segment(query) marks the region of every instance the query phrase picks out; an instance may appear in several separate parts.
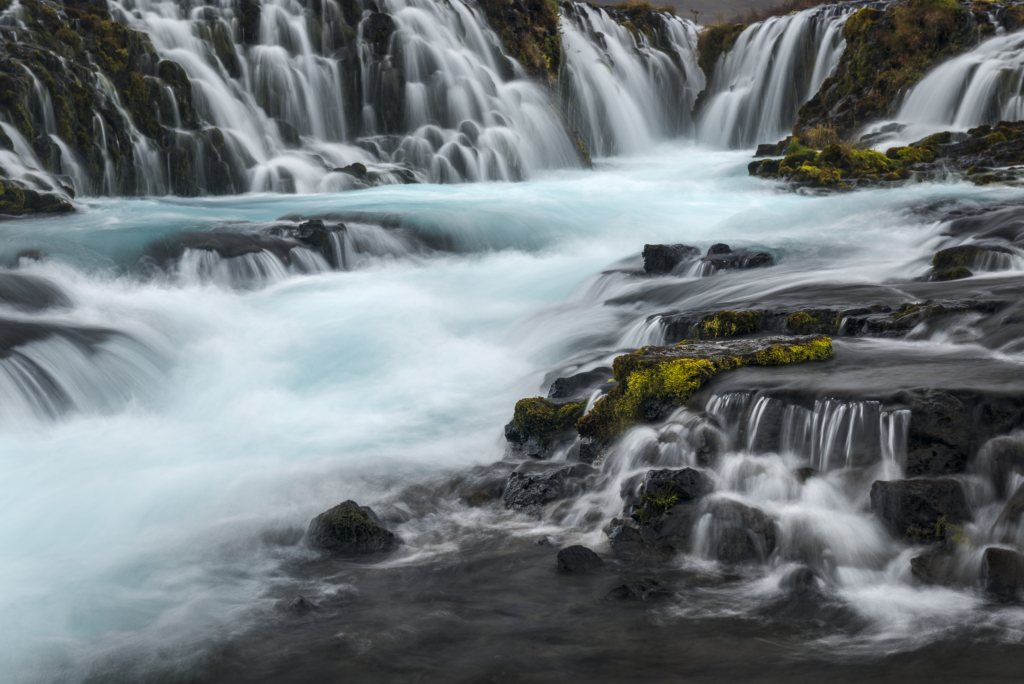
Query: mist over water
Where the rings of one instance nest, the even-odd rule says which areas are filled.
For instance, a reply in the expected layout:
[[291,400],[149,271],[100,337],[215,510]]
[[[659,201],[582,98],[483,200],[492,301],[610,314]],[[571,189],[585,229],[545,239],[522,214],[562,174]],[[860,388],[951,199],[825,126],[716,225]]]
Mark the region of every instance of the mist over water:
[[[696,289],[691,303],[769,300],[792,284],[878,282],[925,267],[941,227],[912,210],[936,202],[976,208],[1010,198],[1012,190],[934,185],[824,197],[797,196],[747,178],[743,153],[713,152],[682,144],[663,147],[656,156],[603,160],[595,173],[561,172],[523,183],[383,188],[348,194],[209,200],[91,200],[74,224],[48,219],[7,224],[0,252],[7,261],[26,248],[51,255],[41,262],[22,259],[18,272],[44,279],[66,295],[70,303],[35,313],[8,309],[4,318],[118,331],[89,355],[63,354],[51,338],[28,344],[25,354],[53,355],[53,377],[83,389],[57,417],[5,408],[0,443],[3,462],[2,611],[19,619],[5,622],[2,647],[12,681],[78,680],[123,659],[129,669],[196,667],[224,640],[254,624],[275,604],[284,566],[312,553],[289,544],[313,515],[349,497],[371,504],[390,500],[397,488],[502,457],[501,429],[516,399],[539,393],[547,370],[574,366],[581,351],[602,347],[609,353],[659,340],[622,340],[623,333],[665,307],[643,282],[613,269],[635,268],[644,242],[680,241],[705,247],[713,242],[772,250],[780,264],[770,272],[748,272],[703,293]],[[368,257],[357,270],[297,274],[248,288],[140,272],[135,266],[149,242],[185,231],[254,230],[287,215],[353,214],[385,214],[423,233],[444,237],[449,247],[404,257]],[[405,525],[409,543],[401,557],[444,552]],[[464,509],[443,514],[472,530],[481,513]],[[120,355],[116,375],[93,368]],[[458,534],[447,540],[451,551],[463,544]],[[972,610],[968,597],[950,609]],[[514,528],[516,516],[498,515]]]

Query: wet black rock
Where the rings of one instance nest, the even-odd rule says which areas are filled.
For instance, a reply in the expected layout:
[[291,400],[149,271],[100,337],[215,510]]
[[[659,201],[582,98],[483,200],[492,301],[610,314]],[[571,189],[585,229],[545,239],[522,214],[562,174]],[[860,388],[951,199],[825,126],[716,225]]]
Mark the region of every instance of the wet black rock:
[[287,603],[284,607],[286,611],[296,614],[301,615],[320,610],[320,606],[306,598],[302,596],[297,596]]
[[929,390],[922,395],[917,394],[912,397],[906,470],[909,476],[936,475],[960,473],[965,472],[970,446],[968,416],[963,401],[948,392],[937,390]]
[[[699,516],[696,504],[677,504],[666,511],[646,521],[637,528],[640,538],[644,544],[644,548],[662,554],[670,554],[678,552],[689,552],[691,548],[692,533]],[[618,554],[617,548],[621,545],[617,543],[612,545]],[[612,530],[610,534],[616,532]]]
[[817,589],[817,580],[813,572],[809,567],[801,566],[790,571],[780,579],[779,588],[786,591],[802,593],[813,591]]
[[979,465],[982,471],[986,472],[1000,497],[1009,494],[1008,488],[1014,476],[1024,477],[1024,442],[1019,437],[1009,436],[1000,436],[992,439],[984,445],[979,456]]
[[645,272],[650,275],[671,273],[682,261],[693,260],[700,256],[700,252],[698,248],[682,244],[670,245],[655,245],[645,244],[642,254]]
[[525,463],[508,475],[503,499],[505,507],[515,510],[536,512],[550,502],[574,496],[583,492],[586,486],[585,479],[596,471],[585,463],[567,466],[559,464]]
[[548,398],[553,399],[574,400],[587,398],[596,389],[601,389],[606,392],[618,383],[609,380],[612,376],[612,369],[606,365],[593,370],[580,373],[554,380],[549,389]]
[[766,561],[776,547],[777,531],[774,519],[759,509],[750,507],[733,500],[720,499],[709,503],[703,514],[709,516],[709,550],[711,557],[721,561],[734,563]]
[[635,602],[644,602],[669,596],[669,591],[661,584],[655,580],[649,579],[643,579],[635,582],[630,582],[614,587],[605,596],[606,600],[630,601]]
[[574,448],[570,450],[567,456],[567,460],[590,465],[594,464],[600,457],[603,447],[601,443],[595,440],[587,438],[580,441]]
[[341,168],[335,169],[335,171],[349,175],[357,179],[361,180],[366,178],[368,173],[367,167],[360,163],[354,163]]
[[645,544],[638,529],[615,518],[612,523],[608,532],[609,542],[613,555],[621,560],[630,561],[638,560],[646,550]]
[[296,241],[318,253],[334,268],[339,269],[344,265],[339,263],[335,251],[333,234],[342,232],[346,230],[345,224],[327,224],[321,219],[313,219],[301,223],[295,227],[287,226],[277,226],[268,232],[271,236],[289,238]]
[[556,564],[558,572],[569,574],[590,574],[600,570],[605,566],[603,561],[593,550],[581,545],[574,545],[560,550],[557,555]]
[[463,481],[459,483],[457,494],[460,500],[466,505],[476,507],[499,501],[504,493],[509,474],[515,466],[509,462],[499,462],[488,466],[479,466],[471,470]]
[[910,560],[911,573],[916,580],[927,585],[950,585],[955,583],[954,557],[950,550],[944,545],[936,545],[927,549],[922,553]]
[[775,262],[771,254],[764,252],[752,252],[745,250],[733,250],[727,245],[719,243],[711,247],[706,255],[699,260],[706,268],[710,268],[714,271],[725,270],[742,270],[772,266]]
[[985,550],[983,558],[983,578],[986,591],[999,599],[1014,601],[1024,599],[1024,555],[1012,550],[995,547],[990,547]]
[[385,527],[381,521],[369,507],[361,506],[353,501],[349,500],[317,516],[311,521],[307,534],[308,543],[314,548],[345,554],[363,554],[384,551],[392,548],[398,543],[395,535]]
[[677,505],[693,502],[713,491],[714,485],[710,478],[701,471],[692,468],[676,469],[648,470],[640,491],[640,505],[632,515],[640,523],[646,522]]
[[880,517],[891,533],[898,537],[907,536],[920,541],[942,541],[945,537],[947,525],[957,525],[971,519],[963,486],[959,481],[951,479],[912,479],[914,480],[878,481],[873,483],[870,495],[871,510]]

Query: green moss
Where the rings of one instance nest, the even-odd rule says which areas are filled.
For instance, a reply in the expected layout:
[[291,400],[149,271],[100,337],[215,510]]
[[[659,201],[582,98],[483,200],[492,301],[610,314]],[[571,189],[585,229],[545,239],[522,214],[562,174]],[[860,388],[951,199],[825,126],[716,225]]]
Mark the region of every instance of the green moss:
[[729,337],[757,332],[760,328],[762,314],[757,311],[729,311],[724,310],[713,313],[705,314],[696,327],[696,331],[701,339],[712,339]]
[[681,406],[704,384],[716,374],[748,364],[768,366],[832,358],[832,339],[823,337],[781,338],[713,343],[695,343],[685,341],[674,347],[646,347],[633,353],[618,357],[613,362],[614,379],[620,383],[596,403],[592,410],[577,421],[576,426],[581,436],[606,440],[615,437],[641,420],[650,405]]
[[395,540],[393,534],[373,521],[368,512],[352,501],[346,501],[315,518],[310,532],[315,536],[317,545],[336,550],[355,552],[367,552],[380,550],[391,546]]
[[963,245],[941,250],[935,253],[932,262],[933,268],[937,271],[943,271],[959,267],[970,267],[978,258],[984,254],[985,250],[979,247],[971,245]]
[[833,169],[821,168],[809,165],[803,165],[794,172],[793,180],[800,182],[811,182],[814,186],[821,187],[829,187],[837,185],[841,182],[841,176],[839,172]]
[[640,508],[631,516],[638,522],[642,524],[670,509],[680,501],[680,497],[673,482],[669,481],[657,491],[648,493],[641,496]]
[[546,78],[551,83],[555,82],[561,62],[560,14],[555,0],[481,0],[480,5],[500,37],[508,52],[532,75]]
[[973,272],[969,269],[963,266],[959,266],[957,267],[942,271],[935,274],[935,279],[941,281],[949,281],[967,278],[973,276]]
[[915,526],[909,527],[905,533],[906,538],[913,542],[922,542],[927,543],[936,541],[945,540],[954,545],[966,544],[968,539],[962,526],[949,523],[947,515],[942,515],[937,519],[933,528],[925,529]]
[[698,64],[704,72],[709,83],[715,68],[720,58],[731,50],[740,34],[748,27],[744,24],[719,23],[708,26],[701,33],[698,39]]
[[543,446],[547,446],[556,435],[572,428],[585,411],[586,401],[559,405],[542,397],[522,399],[516,403],[512,423],[518,433],[525,439],[533,437]]
[[834,334],[838,331],[842,317],[842,312],[820,311],[798,311],[789,315],[786,320],[786,327],[792,332],[799,335],[822,334]]

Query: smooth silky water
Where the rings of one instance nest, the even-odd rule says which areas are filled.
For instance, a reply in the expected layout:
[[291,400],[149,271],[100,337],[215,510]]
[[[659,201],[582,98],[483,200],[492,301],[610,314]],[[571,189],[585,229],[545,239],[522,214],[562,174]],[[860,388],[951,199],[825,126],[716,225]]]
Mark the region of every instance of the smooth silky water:
[[[556,578],[547,537],[554,543],[606,544],[583,508],[606,506],[613,515],[618,492],[545,523],[496,509],[471,509],[433,492],[450,475],[503,457],[502,428],[518,398],[543,393],[545,375],[601,362],[644,343],[662,342],[656,329],[635,333],[653,313],[717,302],[769,305],[785,289],[873,284],[925,274],[941,230],[935,208],[979,208],[1022,198],[1016,189],[931,184],[817,197],[793,194],[746,175],[747,155],[664,143],[655,155],[601,160],[594,171],[549,172],[522,183],[392,186],[341,194],[203,199],[88,199],[75,217],[13,221],[3,225],[0,256],[12,269],[50,281],[71,303],[42,311],[5,310],[4,318],[115,331],[87,352],[63,350],[55,337],[30,343],[23,349],[61,383],[70,402],[48,413],[22,400],[23,388],[7,382],[0,424],[0,511],[1,679],[17,682],[101,682],[296,681],[349,675],[360,681],[553,680],[584,671],[596,680],[686,673],[695,681],[720,681],[725,672],[810,681],[823,675],[851,679],[904,667],[959,668],[994,677],[1019,662],[1024,610],[990,607],[974,590],[916,589],[902,573],[900,550],[871,518],[841,470],[801,487],[790,472],[801,459],[786,452],[753,465],[738,445],[718,469],[719,487],[779,515],[784,531],[812,524],[835,552],[834,612],[779,623],[770,607],[786,563],[732,577],[696,552],[659,572],[689,587],[658,608],[621,608],[598,600],[607,587]],[[281,269],[273,277],[233,286],[178,271],[157,274],[137,266],[148,244],[187,231],[256,231],[285,216],[386,217],[444,247],[363,258],[353,270],[307,274]],[[393,556],[366,564],[327,561],[299,543],[310,517],[348,498],[379,508],[406,543]],[[664,279],[678,289],[665,294],[631,274],[643,244],[667,242],[770,249],[779,266],[738,274]],[[609,490],[643,463],[658,430],[641,426],[622,442]],[[306,616],[283,608],[300,594],[320,607]],[[923,355],[956,346],[937,338],[914,343]],[[27,248],[50,255],[44,261],[16,257]],[[674,452],[661,462],[682,465],[693,456]]]

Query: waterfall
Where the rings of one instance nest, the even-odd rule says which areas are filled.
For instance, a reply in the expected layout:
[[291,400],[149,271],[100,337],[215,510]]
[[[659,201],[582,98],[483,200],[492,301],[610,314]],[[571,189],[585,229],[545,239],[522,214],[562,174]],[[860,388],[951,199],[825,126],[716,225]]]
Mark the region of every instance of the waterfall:
[[851,7],[845,3],[825,6],[788,15],[770,18],[743,31],[732,49],[721,58],[715,68],[697,121],[697,138],[702,143],[719,148],[740,148],[783,139],[796,122],[799,108],[813,96],[824,81],[835,71],[845,46],[843,27],[847,18],[861,6]]
[[963,130],[983,124],[994,124],[1001,120],[1016,121],[1024,118],[1024,30],[1010,34],[991,38],[972,50],[940,65],[925,76],[908,94],[896,117],[900,123],[922,125],[930,130],[943,129]]
[[[647,152],[656,140],[693,132],[692,106],[705,81],[696,61],[697,26],[666,13],[651,13],[643,30],[625,27],[608,11],[581,5],[562,6],[563,56],[558,82],[550,85],[534,79],[508,54],[479,6],[473,1],[399,0],[337,2],[333,0],[258,0],[205,4],[167,0],[110,0],[111,18],[148,37],[156,54],[145,54],[141,71],[156,121],[144,123],[124,99],[125,94],[98,68],[87,75],[97,96],[92,149],[79,153],[59,136],[51,96],[43,80],[29,70],[32,108],[59,163],[38,159],[39,142],[22,146],[30,153],[3,165],[10,177],[23,178],[22,169],[50,169],[61,178],[39,189],[73,188],[77,194],[189,195],[252,192],[331,192],[370,185],[421,181],[446,183],[521,180],[542,169],[578,167],[583,143],[597,155]],[[17,41],[25,26],[14,3],[0,18],[0,29]],[[122,163],[123,148],[130,148],[132,164]]]
[[696,63],[697,27],[691,22],[661,13],[662,27],[656,38],[665,45],[660,49],[652,43],[652,37],[640,31],[632,31],[620,24],[605,10],[582,4],[570,4],[562,8],[563,50],[564,58],[559,80],[562,103],[569,125],[583,136],[593,154],[601,156],[647,152],[655,139],[681,135],[692,135],[694,128],[691,112],[698,93],[705,88],[705,76]]

